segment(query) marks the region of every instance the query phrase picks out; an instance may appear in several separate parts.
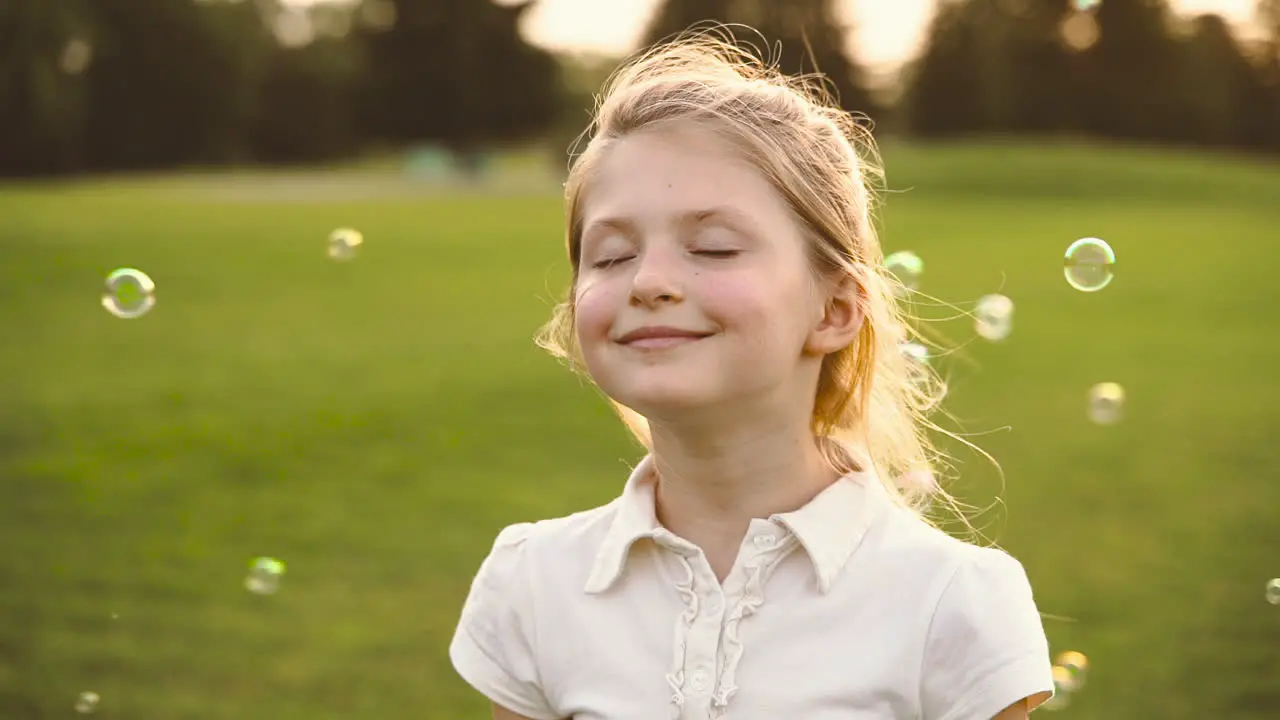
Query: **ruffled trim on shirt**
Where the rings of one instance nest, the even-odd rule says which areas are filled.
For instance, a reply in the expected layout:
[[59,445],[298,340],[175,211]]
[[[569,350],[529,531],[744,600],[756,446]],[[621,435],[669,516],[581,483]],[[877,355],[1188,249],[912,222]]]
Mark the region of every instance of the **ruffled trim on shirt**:
[[754,614],[763,603],[763,585],[766,568],[760,562],[746,566],[748,577],[741,597],[730,612],[724,627],[723,657],[716,690],[712,699],[713,716],[718,717],[724,713],[730,700],[737,690],[736,679],[736,672],[743,653],[744,647],[740,637],[740,624],[743,619]]
[[679,554],[678,558],[685,572],[685,580],[676,582],[676,589],[685,605],[685,609],[678,618],[675,626],[673,670],[666,675],[666,679],[672,690],[673,718],[679,718],[685,702],[684,688],[685,676],[684,668],[688,637],[699,610],[699,599],[693,588],[695,572],[687,557]]

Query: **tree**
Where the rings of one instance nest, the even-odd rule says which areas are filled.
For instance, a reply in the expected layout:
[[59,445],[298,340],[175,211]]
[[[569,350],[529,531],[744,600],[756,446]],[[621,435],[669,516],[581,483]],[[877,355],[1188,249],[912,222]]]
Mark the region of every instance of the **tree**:
[[731,39],[766,52],[776,48],[777,55],[768,59],[775,61],[782,72],[789,75],[823,74],[827,86],[845,109],[874,118],[879,113],[869,91],[864,69],[846,52],[846,42],[850,29],[837,22],[832,0],[790,0],[784,3],[773,0],[664,0],[644,33],[644,44],[648,46],[664,41],[696,26],[708,27],[714,23],[740,25],[758,31],[758,35],[742,27],[727,27]]
[[1260,78],[1223,18],[1213,14],[1197,16],[1193,22],[1191,35],[1185,40],[1183,78],[1181,84],[1193,113],[1179,120],[1185,124],[1191,141],[1204,145],[1246,147],[1256,145],[1255,128],[1250,127],[1250,102],[1261,89]]
[[733,5],[736,0],[664,0],[650,20],[643,34],[643,46],[648,47],[667,40],[696,26],[704,26],[742,21],[733,19]]
[[1100,35],[1097,43],[1080,54],[1082,81],[1078,87],[1084,128],[1092,135],[1123,140],[1184,141],[1189,139],[1183,118],[1189,110],[1184,91],[1180,88],[1181,48],[1170,32],[1171,13],[1166,0],[1106,0],[1095,10]]
[[1254,69],[1260,85],[1249,100],[1249,116],[1251,120],[1251,133],[1257,145],[1275,152],[1280,152],[1280,0],[1259,0],[1256,9],[1256,18],[1265,31],[1265,37]]
[[438,142],[464,153],[485,143],[535,137],[553,126],[559,107],[559,67],[549,53],[528,44],[519,34],[519,21],[533,2],[501,7],[488,0],[394,0],[396,23],[388,29],[360,29],[369,65],[362,100],[361,126],[370,138],[391,143]]
[[180,164],[225,162],[242,158],[261,59],[272,42],[253,4],[175,2],[171,0],[94,0],[88,4],[94,32],[94,62],[87,77],[89,99],[85,149],[92,167],[100,169],[133,169],[171,167]]
[[[85,0],[10,0],[0,5],[0,176],[23,176],[75,171],[84,165],[83,136],[86,119],[86,86],[84,74],[91,60],[91,27]],[[68,57],[69,50],[80,57]]]
[[908,67],[904,76],[907,86],[903,100],[908,131],[916,136],[937,138],[961,136],[982,130],[985,125],[985,111],[981,102],[983,84],[979,40],[979,29],[964,2],[956,0],[940,0],[927,29],[923,53]]
[[822,72],[830,89],[845,110],[874,118],[880,114],[868,88],[865,70],[846,52],[846,42],[850,29],[837,23],[832,0],[794,0],[788,3],[774,2],[758,2],[759,16],[756,27],[769,41],[778,43],[780,53],[777,59],[781,71],[791,75]]

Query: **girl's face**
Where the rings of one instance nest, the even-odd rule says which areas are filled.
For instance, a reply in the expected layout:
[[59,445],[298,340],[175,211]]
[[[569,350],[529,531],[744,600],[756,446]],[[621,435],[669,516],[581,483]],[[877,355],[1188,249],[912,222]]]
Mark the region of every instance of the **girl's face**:
[[736,419],[751,406],[812,402],[822,355],[835,349],[825,316],[826,303],[814,282],[801,228],[784,200],[758,170],[735,154],[725,140],[706,128],[687,126],[638,132],[615,142],[600,160],[583,200],[580,266],[575,292],[577,335],[590,376],[611,398],[653,420],[694,409],[722,411]]

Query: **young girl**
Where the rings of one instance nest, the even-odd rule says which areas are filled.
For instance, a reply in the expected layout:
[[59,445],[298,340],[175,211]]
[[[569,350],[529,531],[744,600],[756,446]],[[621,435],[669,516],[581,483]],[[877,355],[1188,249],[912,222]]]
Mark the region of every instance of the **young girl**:
[[1047,643],[1025,572],[1009,554],[956,540],[925,522],[919,510],[936,489],[903,480],[930,463],[924,413],[932,403],[898,348],[905,330],[870,216],[871,154],[859,155],[864,131],[820,94],[726,43],[701,35],[650,51],[616,73],[599,105],[593,136],[575,163],[566,186],[568,255],[573,269],[572,288],[539,343],[588,373],[648,450],[613,503],[572,516],[504,528],[475,578],[450,651],[461,677],[490,699],[499,720],[653,720],[666,717],[762,720],[1022,718],[1051,695],[1053,686]]

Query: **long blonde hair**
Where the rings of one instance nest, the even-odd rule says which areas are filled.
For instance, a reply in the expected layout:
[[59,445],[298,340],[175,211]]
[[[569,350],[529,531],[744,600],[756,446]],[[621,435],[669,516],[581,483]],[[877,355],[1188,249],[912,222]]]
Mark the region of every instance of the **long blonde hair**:
[[[688,34],[638,55],[615,72],[600,95],[586,146],[574,160],[565,187],[568,255],[573,269],[570,290],[537,336],[538,345],[586,375],[574,330],[573,285],[577,283],[582,229],[581,204],[584,192],[602,155],[620,138],[660,123],[696,122],[715,129],[737,145],[789,204],[808,235],[815,276],[827,279],[851,279],[858,288],[858,302],[865,319],[853,344],[823,360],[811,426],[832,466],[844,473],[858,468],[858,455],[870,460],[895,496],[907,506],[922,511],[941,489],[901,480],[906,475],[932,470],[938,455],[930,441],[928,413],[936,407],[944,389],[934,372],[903,355],[899,346],[918,334],[896,298],[904,289],[885,267],[872,213],[883,176],[871,132],[838,105],[815,77],[788,77],[756,54],[715,31]],[[648,421],[631,409],[613,401],[615,409],[634,436],[651,450]]]

